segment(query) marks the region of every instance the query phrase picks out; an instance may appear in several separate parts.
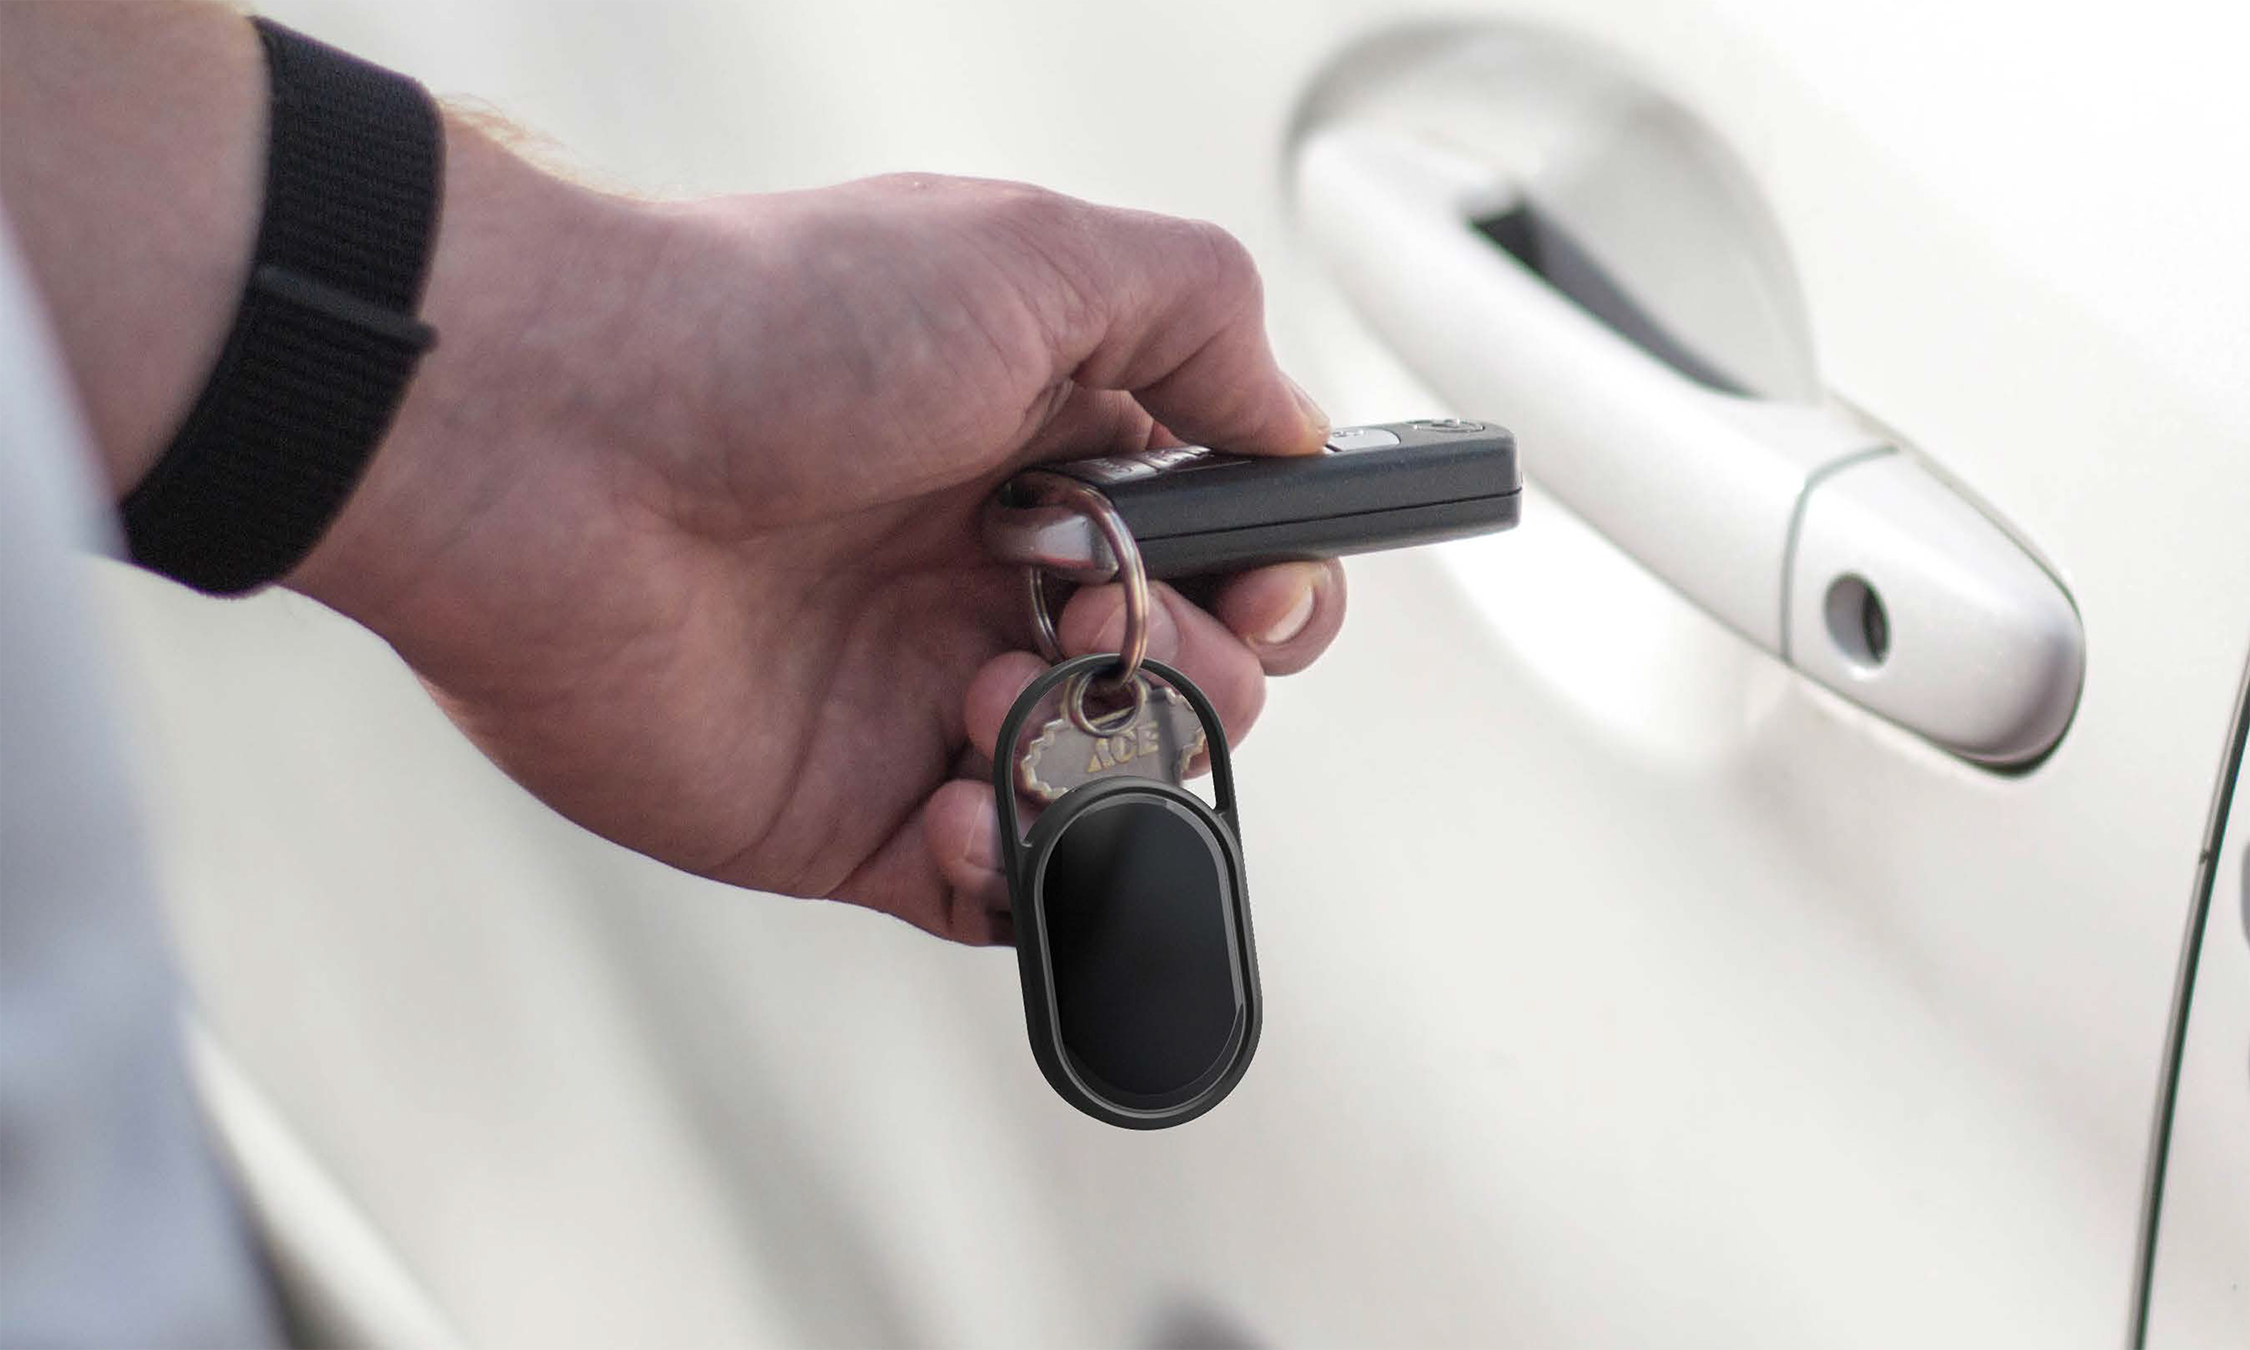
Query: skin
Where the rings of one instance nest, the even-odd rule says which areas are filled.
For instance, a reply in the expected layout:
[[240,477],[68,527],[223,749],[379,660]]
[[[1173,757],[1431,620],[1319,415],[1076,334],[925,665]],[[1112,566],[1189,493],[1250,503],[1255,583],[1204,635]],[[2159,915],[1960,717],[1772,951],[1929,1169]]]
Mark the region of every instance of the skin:
[[[861,903],[963,943],[1008,938],[989,765],[1004,712],[1037,672],[1019,574],[983,553],[976,513],[997,483],[1026,463],[1185,440],[1267,455],[1318,453],[1327,420],[1272,361],[1256,268],[1240,245],[1216,226],[1094,206],[1026,185],[903,174],[803,192],[664,203],[605,195],[531,164],[467,117],[448,114],[445,206],[422,315],[441,332],[359,490],[287,584],[366,625],[394,645],[461,729],[526,788],[586,828],[673,865],[743,887]],[[263,178],[264,70],[241,16],[199,4],[0,3],[0,189],[53,318],[114,490],[128,491],[167,444],[222,344],[248,264]],[[1148,650],[1203,686],[1237,740],[1259,713],[1266,675],[1299,671],[1328,646],[1344,615],[1344,575],[1334,564],[1286,564],[1199,586],[1195,602],[1160,584]],[[1124,624],[1117,587],[1075,593],[1059,621],[1066,651],[1117,650]]]

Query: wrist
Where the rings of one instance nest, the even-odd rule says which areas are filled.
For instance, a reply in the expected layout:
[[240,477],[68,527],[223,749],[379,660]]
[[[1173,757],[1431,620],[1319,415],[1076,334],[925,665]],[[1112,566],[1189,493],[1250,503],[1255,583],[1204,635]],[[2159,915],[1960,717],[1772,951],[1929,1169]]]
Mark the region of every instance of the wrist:
[[492,519],[526,514],[536,495],[582,469],[596,442],[586,432],[615,401],[609,392],[630,375],[621,362],[636,350],[618,331],[631,316],[630,288],[646,253],[645,210],[543,171],[515,154],[470,119],[448,112],[443,206],[420,317],[438,332],[360,483],[314,549],[283,581],[401,644],[443,623],[474,623],[490,582],[529,560],[505,555]]

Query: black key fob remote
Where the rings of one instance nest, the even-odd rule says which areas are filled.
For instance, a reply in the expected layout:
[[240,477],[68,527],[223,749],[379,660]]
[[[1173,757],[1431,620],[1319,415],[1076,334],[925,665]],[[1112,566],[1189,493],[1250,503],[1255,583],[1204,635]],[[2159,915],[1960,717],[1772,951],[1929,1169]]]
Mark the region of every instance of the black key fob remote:
[[1132,776],[1098,777],[1061,795],[1022,838],[1013,763],[1019,737],[1047,694],[1076,676],[1096,676],[1115,667],[1116,655],[1093,654],[1057,664],[1033,682],[1012,709],[1000,733],[994,781],[1028,1031],[1035,1059],[1053,1089],[1080,1111],[1116,1126],[1154,1130],[1186,1122],[1217,1105],[1244,1075],[1260,1036],[1261,1002],[1226,734],[1207,698],[1176,671],[1149,659],[1137,679],[1158,679],[1183,695],[1205,728],[1216,806],[1173,782]]
[[[1148,575],[1162,579],[1230,571],[1280,561],[1338,556],[1457,538],[1511,527],[1518,521],[1521,481],[1512,434],[1495,424],[1453,418],[1334,429],[1324,454],[1293,457],[1242,456],[1195,445],[1118,454],[1037,466],[1087,483],[1104,493],[1138,544]],[[1081,582],[1104,580],[1116,571],[1108,549],[1081,512],[1033,503],[1028,494],[1004,487],[984,519],[986,543],[998,559],[1040,567]]]

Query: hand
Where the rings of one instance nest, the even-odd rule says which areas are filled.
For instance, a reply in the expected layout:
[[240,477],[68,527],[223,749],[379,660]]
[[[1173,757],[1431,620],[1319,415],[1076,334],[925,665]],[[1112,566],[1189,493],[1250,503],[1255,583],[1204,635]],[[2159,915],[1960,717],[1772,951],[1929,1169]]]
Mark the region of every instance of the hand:
[[[1019,571],[990,562],[976,532],[980,503],[1017,465],[1185,439],[1261,454],[1317,453],[1327,421],[1275,367],[1263,335],[1259,281],[1243,248],[1216,227],[1098,207],[1017,185],[907,175],[800,193],[665,206],[606,199],[532,172],[465,129],[455,129],[444,233],[425,311],[441,335],[365,485],[291,584],[361,619],[393,642],[456,721],[503,768],[565,815],[614,840],[690,871],[761,890],[848,899],[967,943],[1008,937],[989,765],[1002,715],[1037,671]],[[1149,650],[1201,684],[1238,738],[1260,711],[1265,674],[1299,670],[1327,645],[1343,618],[1344,578],[1335,564],[1287,564],[1219,583],[1201,608],[1161,585]],[[1116,650],[1124,619],[1116,586],[1079,591],[1059,621],[1068,651]]]

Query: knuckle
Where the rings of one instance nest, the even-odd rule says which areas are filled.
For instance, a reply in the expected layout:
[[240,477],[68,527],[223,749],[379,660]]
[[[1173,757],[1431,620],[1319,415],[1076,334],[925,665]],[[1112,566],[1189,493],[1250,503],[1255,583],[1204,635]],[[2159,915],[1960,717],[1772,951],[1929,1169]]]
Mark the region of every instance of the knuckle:
[[865,181],[868,185],[879,188],[903,191],[925,191],[944,188],[949,180],[942,175],[923,171],[896,171],[873,175]]
[[1026,263],[1033,283],[1028,290],[1050,346],[1060,349],[1072,345],[1073,336],[1100,332],[1107,319],[1101,250],[1087,238],[1092,227],[1091,209],[1084,201],[1027,183],[989,183],[979,207],[978,227],[1008,244],[1009,251]]
[[984,207],[990,219],[1000,226],[1023,235],[1044,238],[1058,234],[1072,226],[1078,202],[1061,193],[1035,185],[1019,183],[993,183],[985,195]]
[[1205,281],[1209,288],[1225,300],[1241,307],[1262,301],[1262,282],[1251,251],[1233,233],[1212,221],[1194,220],[1183,222],[1186,235],[1198,253],[1206,272]]

